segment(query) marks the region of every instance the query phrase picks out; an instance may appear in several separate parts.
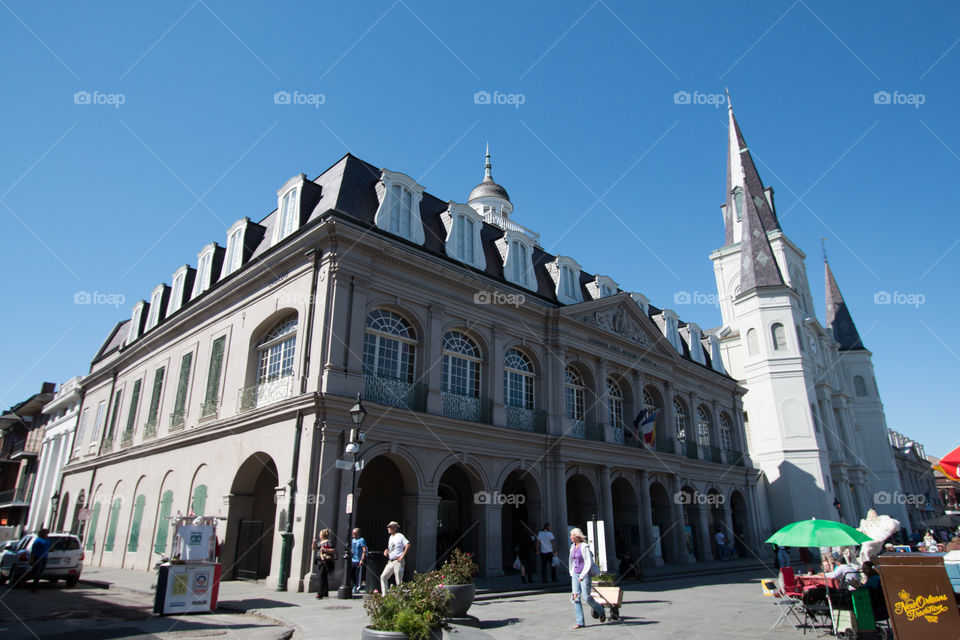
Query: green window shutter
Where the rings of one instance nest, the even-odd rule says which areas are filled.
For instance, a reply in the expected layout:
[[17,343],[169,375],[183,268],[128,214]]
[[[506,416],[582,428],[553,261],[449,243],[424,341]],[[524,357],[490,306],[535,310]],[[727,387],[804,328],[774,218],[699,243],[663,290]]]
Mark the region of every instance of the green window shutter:
[[212,347],[204,403],[204,414],[209,415],[215,412],[215,408],[217,404],[225,342],[225,337],[218,337],[213,343]]
[[162,390],[165,370],[165,367],[161,367],[156,370],[148,417],[148,422],[156,423],[157,417],[159,410],[160,399]]
[[157,525],[157,532],[154,550],[155,553],[164,554],[166,550],[168,534],[171,525],[167,519],[171,513],[173,501],[173,492],[169,490],[162,495],[159,514]]
[[136,499],[134,505],[134,509],[127,550],[135,553],[138,549],[139,535],[145,504],[145,496],[141,494]]
[[119,516],[121,505],[121,501],[118,497],[114,502],[108,516],[108,523],[106,540],[104,547],[104,551],[113,551],[114,547]]
[[117,392],[114,402],[113,410],[109,425],[109,429],[106,438],[107,442],[112,442],[114,435],[119,413],[120,413],[122,397],[122,390]]
[[140,379],[135,381],[132,391],[126,426],[124,432],[126,437],[131,437],[134,429],[137,407],[142,383],[142,379]]
[[86,550],[94,550],[95,537],[100,510],[100,503],[98,502],[94,504],[94,505],[92,510],[86,535]]
[[194,491],[192,504],[193,514],[195,516],[200,516],[204,515],[205,503],[207,496],[207,489],[206,485],[198,485]]
[[173,414],[171,416],[171,425],[183,425],[185,416],[184,412],[189,385],[190,374],[192,367],[192,362],[193,352],[184,355],[182,359],[178,384]]

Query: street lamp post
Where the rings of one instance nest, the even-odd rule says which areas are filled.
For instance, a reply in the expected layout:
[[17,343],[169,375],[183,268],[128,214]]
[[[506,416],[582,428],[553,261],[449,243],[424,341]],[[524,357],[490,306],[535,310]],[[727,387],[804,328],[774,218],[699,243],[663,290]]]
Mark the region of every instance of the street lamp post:
[[350,467],[351,481],[351,487],[349,496],[350,506],[348,517],[348,542],[344,551],[343,560],[343,577],[338,592],[338,599],[351,599],[353,586],[352,553],[352,532],[354,525],[354,516],[357,501],[355,497],[357,462],[364,439],[362,425],[366,412],[361,402],[361,396],[358,392],[356,404],[349,411],[354,426],[351,430],[349,442],[345,449],[345,453],[351,456],[352,463]]
[[59,507],[60,497],[59,491],[56,491],[51,498],[51,512],[50,521],[48,527],[49,531],[56,531],[56,524]]

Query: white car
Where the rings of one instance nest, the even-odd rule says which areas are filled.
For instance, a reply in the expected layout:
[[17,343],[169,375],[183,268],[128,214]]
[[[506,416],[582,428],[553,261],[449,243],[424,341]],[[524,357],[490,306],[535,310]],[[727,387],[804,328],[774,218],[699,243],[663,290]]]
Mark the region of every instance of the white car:
[[[78,537],[68,533],[55,533],[47,535],[51,545],[47,557],[47,565],[40,578],[54,582],[64,579],[68,587],[73,587],[81,576],[85,555]],[[17,541],[7,542],[0,554],[0,584],[4,584],[9,580],[16,585],[22,578],[32,579],[31,571],[31,548],[38,535],[30,534]]]

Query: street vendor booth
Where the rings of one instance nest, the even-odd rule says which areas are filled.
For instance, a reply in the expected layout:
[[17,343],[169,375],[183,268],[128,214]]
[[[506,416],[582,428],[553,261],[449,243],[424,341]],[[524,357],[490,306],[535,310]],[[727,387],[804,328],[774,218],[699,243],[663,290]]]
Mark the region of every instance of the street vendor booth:
[[899,640],[958,640],[960,636],[960,617],[957,600],[946,569],[943,553],[900,553],[879,555],[877,564],[881,579],[884,596],[895,636]]
[[221,565],[218,561],[219,547],[216,532],[217,517],[195,517],[173,517],[171,524],[175,531],[173,556],[170,561],[158,565],[158,579],[155,596],[154,613],[162,615],[208,612],[216,610],[221,576]]

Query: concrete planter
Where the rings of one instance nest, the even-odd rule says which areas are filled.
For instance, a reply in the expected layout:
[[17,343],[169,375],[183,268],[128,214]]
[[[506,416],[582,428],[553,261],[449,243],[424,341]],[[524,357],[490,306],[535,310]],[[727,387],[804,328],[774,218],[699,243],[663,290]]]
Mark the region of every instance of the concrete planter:
[[468,611],[471,606],[475,596],[476,590],[476,585],[473,583],[461,585],[444,585],[443,588],[453,595],[447,606],[447,617],[452,618],[461,618],[466,617]]
[[[409,640],[409,636],[405,633],[401,632],[383,631],[375,630],[365,627],[362,633],[361,640]],[[438,629],[431,632],[430,636],[432,640],[442,640],[443,635],[442,630]]]

